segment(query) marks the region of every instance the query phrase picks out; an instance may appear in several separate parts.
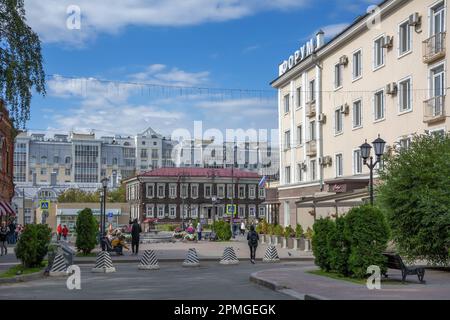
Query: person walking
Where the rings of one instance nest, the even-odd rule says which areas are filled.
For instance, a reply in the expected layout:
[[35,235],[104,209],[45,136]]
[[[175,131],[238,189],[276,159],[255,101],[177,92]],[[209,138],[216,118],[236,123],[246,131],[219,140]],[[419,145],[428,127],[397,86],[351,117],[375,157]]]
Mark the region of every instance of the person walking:
[[137,255],[139,250],[140,234],[142,231],[142,229],[137,219],[134,219],[131,229],[132,243],[132,253]]
[[259,236],[257,232],[255,231],[255,227],[252,225],[251,224],[249,233],[247,235],[248,244],[250,249],[250,260],[252,264],[255,264],[256,255],[257,245],[258,247]]
[[6,255],[7,255],[7,247],[6,242],[7,244],[7,238],[9,231],[8,227],[6,226],[6,222],[4,221],[2,221],[0,228],[0,240],[1,256]]
[[9,233],[8,231],[7,240],[8,244],[15,244],[15,233],[16,225],[13,220],[11,220],[8,225]]
[[60,241],[61,240],[62,230],[62,226],[60,223],[57,227],[57,241]]
[[245,235],[246,225],[245,227],[245,223],[243,220],[241,223],[240,229],[242,237],[243,236]]
[[69,230],[65,224],[64,227],[62,229],[62,234],[64,241],[67,241],[67,236],[69,232]]
[[202,227],[201,222],[198,222],[197,227],[198,240],[201,241],[202,239]]

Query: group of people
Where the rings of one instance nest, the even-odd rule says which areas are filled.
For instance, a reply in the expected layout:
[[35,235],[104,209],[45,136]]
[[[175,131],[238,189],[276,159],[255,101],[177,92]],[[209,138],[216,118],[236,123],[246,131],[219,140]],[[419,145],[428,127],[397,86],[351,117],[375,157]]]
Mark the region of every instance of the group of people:
[[57,227],[57,240],[60,241],[62,237],[65,240],[63,241],[67,241],[67,237],[69,233],[69,229],[68,229],[67,225],[62,226],[60,223]]
[[2,256],[7,254],[8,248],[7,249],[7,244],[15,244],[19,238],[23,230],[23,226],[19,224],[17,224],[13,221],[9,221],[2,221],[0,225],[0,252]]

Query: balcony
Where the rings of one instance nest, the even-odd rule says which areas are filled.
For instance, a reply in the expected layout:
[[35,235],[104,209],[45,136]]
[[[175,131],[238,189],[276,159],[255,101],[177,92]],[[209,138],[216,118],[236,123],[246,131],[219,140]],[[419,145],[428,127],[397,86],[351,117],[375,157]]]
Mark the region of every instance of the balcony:
[[317,155],[317,144],[316,140],[312,140],[306,143],[306,152],[307,156],[313,157]]
[[445,45],[446,37],[446,32],[441,32],[424,41],[423,44],[423,59],[424,63],[430,64],[436,61],[445,57],[446,53],[446,43]]
[[428,123],[429,124],[445,120],[446,116],[445,103],[445,96],[437,96],[425,101],[424,104],[424,123]]
[[315,100],[311,101],[306,104],[306,116],[310,118],[315,117],[316,113],[316,104]]

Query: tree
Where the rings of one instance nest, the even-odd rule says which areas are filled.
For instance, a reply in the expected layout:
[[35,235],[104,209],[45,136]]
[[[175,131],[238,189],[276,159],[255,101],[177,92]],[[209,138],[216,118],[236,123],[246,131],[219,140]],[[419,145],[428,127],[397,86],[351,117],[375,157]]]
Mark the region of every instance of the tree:
[[40,94],[45,95],[45,76],[42,64],[41,44],[38,36],[26,23],[24,4],[24,0],[0,0],[0,99],[4,100],[8,107],[16,128],[25,127],[25,123],[30,117],[30,106],[33,88]]
[[335,271],[345,276],[349,276],[348,262],[350,254],[350,248],[351,244],[345,235],[345,230],[347,221],[345,216],[343,217],[339,217],[335,220],[334,224],[334,228],[332,228],[328,239],[329,243],[330,257],[330,268]]
[[387,159],[384,170],[379,173],[382,183],[378,190],[377,201],[386,214],[392,233],[392,237],[396,244],[400,253],[410,260],[417,259],[424,259],[437,264],[449,262],[450,236],[450,135],[431,134],[414,137],[409,148],[401,150]]
[[27,224],[24,229],[19,239],[15,249],[16,257],[22,261],[23,266],[27,268],[36,267],[40,267],[44,258],[47,253],[49,244],[51,240],[51,229],[46,225],[31,224]]
[[335,223],[328,218],[326,219],[321,219],[317,220],[313,226],[312,245],[313,252],[315,259],[315,264],[325,271],[331,271],[331,264],[330,239],[329,240],[330,234],[334,233],[334,229],[336,228]]
[[58,196],[58,202],[63,203],[99,203],[100,201],[100,193],[99,191],[95,192],[87,192],[82,190],[76,189],[68,189],[62,193]]
[[125,184],[120,184],[122,185],[118,188],[109,192],[108,193],[108,202],[115,203],[125,203],[126,201],[126,193]]
[[76,240],[76,244],[77,250],[82,252],[85,255],[89,254],[94,248],[97,242],[98,224],[92,213],[92,209],[86,208],[79,212],[76,223],[76,231],[77,235]]

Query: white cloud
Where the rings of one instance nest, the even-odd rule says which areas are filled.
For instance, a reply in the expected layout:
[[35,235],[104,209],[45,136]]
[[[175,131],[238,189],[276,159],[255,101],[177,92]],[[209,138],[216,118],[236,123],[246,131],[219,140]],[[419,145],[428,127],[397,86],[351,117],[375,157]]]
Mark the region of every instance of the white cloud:
[[[308,0],[94,0],[25,0],[28,20],[33,29],[37,31],[44,42],[61,42],[80,45],[93,38],[99,33],[115,33],[130,25],[155,26],[167,26],[172,27],[202,24],[208,22],[218,22],[231,20],[253,15],[261,11],[274,10],[282,10],[301,7],[306,4]],[[77,5],[81,10],[81,30],[69,30],[66,26],[67,15],[66,11],[69,5]]]
[[153,64],[149,66],[143,71],[129,76],[130,79],[147,83],[162,85],[184,86],[186,87],[193,86],[197,86],[208,82],[210,74],[208,71],[196,72],[187,72],[174,67],[170,69],[165,65],[161,64]]

